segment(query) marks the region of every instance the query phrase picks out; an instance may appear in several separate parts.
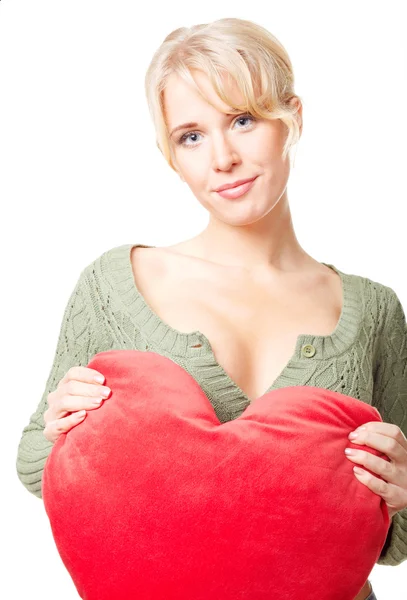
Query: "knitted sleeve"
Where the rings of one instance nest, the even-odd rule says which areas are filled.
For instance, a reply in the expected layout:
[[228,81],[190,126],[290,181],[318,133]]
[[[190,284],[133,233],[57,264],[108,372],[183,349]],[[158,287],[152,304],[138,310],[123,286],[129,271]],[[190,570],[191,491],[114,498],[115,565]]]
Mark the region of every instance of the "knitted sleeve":
[[[398,296],[392,289],[386,286],[390,296],[378,352],[378,363],[374,378],[373,404],[379,411],[384,422],[397,424],[407,438],[407,325],[404,311]],[[377,564],[396,566],[407,559],[407,508],[400,511],[393,516],[388,535]]]
[[44,414],[48,407],[47,397],[50,392],[54,391],[62,378],[71,367],[77,365],[86,366],[94,353],[95,335],[89,306],[90,296],[87,287],[86,268],[81,273],[65,308],[53,362],[42,397],[35,411],[31,416],[28,424],[24,427],[18,448],[16,466],[18,476],[23,485],[36,497],[42,498],[42,475],[46,460],[53,446],[52,442],[48,441],[42,433],[45,427]]

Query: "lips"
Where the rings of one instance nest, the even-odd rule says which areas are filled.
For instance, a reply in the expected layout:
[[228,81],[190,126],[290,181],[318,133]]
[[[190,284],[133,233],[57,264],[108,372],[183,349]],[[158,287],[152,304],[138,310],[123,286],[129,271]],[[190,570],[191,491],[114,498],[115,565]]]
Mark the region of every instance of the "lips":
[[254,177],[240,180],[239,180],[229,184],[226,184],[215,189],[214,191],[218,192],[236,187],[237,187],[243,184],[254,180],[257,176]]
[[245,183],[238,185],[234,187],[230,187],[222,191],[216,192],[219,196],[228,200],[233,200],[244,197],[249,190],[253,188],[256,180],[257,182],[257,177],[253,178]]

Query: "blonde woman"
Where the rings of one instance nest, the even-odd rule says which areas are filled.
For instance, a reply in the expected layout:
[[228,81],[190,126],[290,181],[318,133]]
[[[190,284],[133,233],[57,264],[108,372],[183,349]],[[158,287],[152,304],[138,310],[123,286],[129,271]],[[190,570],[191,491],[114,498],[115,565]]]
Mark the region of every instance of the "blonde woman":
[[[383,490],[383,481],[372,475],[356,475],[361,483],[385,498],[393,522],[378,564],[396,565],[407,559],[407,440],[407,362],[406,349],[407,327],[404,312],[396,293],[389,287],[361,276],[347,274],[330,264],[318,262],[301,247],[295,235],[288,201],[287,184],[290,172],[290,153],[302,134],[303,116],[301,98],[295,93],[292,64],[282,44],[265,28],[246,20],[228,18],[177,30],[169,34],[153,57],[146,76],[146,96],[156,130],[156,143],[166,160],[208,212],[208,225],[199,235],[164,248],[140,243],[112,247],[83,269],[66,306],[54,360],[41,401],[23,431],[17,457],[17,472],[22,484],[40,499],[44,462],[57,438],[82,422],[89,410],[96,410],[111,392],[103,386],[104,376],[85,366],[96,353],[112,349],[148,349],[171,358],[188,371],[205,391],[221,423],[239,417],[251,401],[272,390],[290,385],[317,385],[355,397],[378,408],[384,421],[362,431],[358,442],[387,453],[392,462],[391,484]],[[368,452],[349,459],[380,474],[388,463]],[[354,600],[376,599],[369,580]]]

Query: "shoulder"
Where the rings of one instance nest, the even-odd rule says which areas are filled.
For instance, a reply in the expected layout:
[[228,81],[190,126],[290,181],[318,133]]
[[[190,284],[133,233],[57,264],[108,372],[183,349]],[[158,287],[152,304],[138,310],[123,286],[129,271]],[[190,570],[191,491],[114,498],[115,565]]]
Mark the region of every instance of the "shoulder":
[[109,248],[98,255],[84,265],[78,276],[73,295],[79,295],[87,305],[91,313],[95,315],[98,319],[104,315],[99,311],[104,311],[105,307],[110,301],[113,292],[120,297],[128,292],[132,285],[132,273],[130,259],[130,252],[133,244],[124,244]]
[[387,320],[388,315],[397,310],[397,307],[401,307],[401,302],[395,290],[384,283],[363,275],[350,273],[346,273],[342,272],[348,284],[358,288],[362,302],[363,302],[365,309],[369,311],[378,323]]
[[364,322],[367,332],[371,329],[376,346],[381,354],[390,352],[394,355],[398,355],[398,358],[406,358],[407,342],[407,331],[406,312],[399,296],[395,289],[388,285],[365,276],[355,275],[350,276],[358,281],[361,287],[362,293],[362,301],[364,304]]
[[110,276],[117,271],[127,267],[130,263],[130,252],[134,244],[122,244],[122,245],[111,247],[95,257],[92,261],[85,265],[81,273],[81,276],[91,279],[93,279],[98,276]]
[[404,341],[406,334],[405,313],[398,294],[391,286],[365,275],[345,272],[332,265],[341,275],[345,290],[345,296],[348,300],[346,317],[357,318],[358,322],[358,335],[360,339],[366,338],[373,341],[374,353],[378,349],[383,348],[397,336],[397,343],[401,341],[404,333]]
[[88,313],[94,326],[94,330],[98,332],[94,337],[98,349],[110,348],[114,341],[109,332],[116,327],[116,320],[120,318],[120,312],[124,305],[131,304],[134,293],[130,256],[130,252],[133,244],[124,244],[117,246],[111,247],[98,254],[91,260],[85,264],[80,273],[79,280],[77,285],[86,304]]
[[368,295],[369,295],[375,300],[374,305],[380,318],[379,320],[383,322],[383,327],[390,325],[391,326],[394,319],[399,322],[404,320],[404,310],[400,299],[397,292],[390,286],[367,277],[363,277],[364,286]]

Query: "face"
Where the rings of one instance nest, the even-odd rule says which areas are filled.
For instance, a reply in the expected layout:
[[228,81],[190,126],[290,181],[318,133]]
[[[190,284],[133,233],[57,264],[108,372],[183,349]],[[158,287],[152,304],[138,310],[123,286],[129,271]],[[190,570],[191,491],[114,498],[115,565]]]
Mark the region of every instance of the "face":
[[[288,129],[281,120],[258,119],[244,113],[232,115],[225,114],[219,109],[231,109],[217,95],[205,73],[196,69],[192,74],[197,85],[216,107],[212,106],[176,74],[172,74],[168,80],[163,99],[175,167],[182,180],[186,182],[197,199],[214,217],[226,223],[240,225],[252,223],[266,216],[278,202],[285,191],[290,171],[289,155],[284,161],[281,156]],[[236,199],[226,199],[213,190],[222,185],[257,176],[249,191]],[[243,100],[238,90],[229,79],[228,87],[233,99]],[[173,133],[174,128],[192,121],[198,126],[185,127]],[[303,108],[299,105],[299,115]]]

